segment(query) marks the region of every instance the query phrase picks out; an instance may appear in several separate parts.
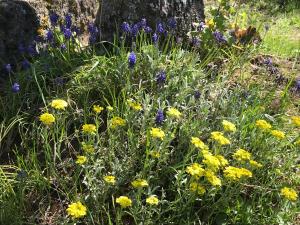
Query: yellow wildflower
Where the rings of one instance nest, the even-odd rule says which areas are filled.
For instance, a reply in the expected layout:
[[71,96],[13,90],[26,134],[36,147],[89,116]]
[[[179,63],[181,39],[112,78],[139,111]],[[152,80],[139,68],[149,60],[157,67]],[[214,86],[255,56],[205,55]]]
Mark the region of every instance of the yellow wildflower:
[[104,108],[98,105],[93,105],[93,111],[97,114],[101,113],[104,109]]
[[154,195],[151,196],[146,199],[146,203],[150,204],[151,205],[158,205],[159,201],[159,199]]
[[96,125],[92,124],[84,124],[82,127],[82,131],[85,133],[95,134],[97,130]]
[[272,128],[271,123],[270,125],[267,121],[263,120],[257,120],[256,122],[256,126],[260,128],[260,129],[267,130]]
[[195,177],[198,178],[204,175],[205,170],[201,167],[201,165],[197,163],[193,163],[192,165],[188,166],[187,165],[186,172]]
[[40,118],[40,121],[46,125],[50,125],[55,122],[55,118],[52,114],[48,113],[43,113],[45,114],[40,115],[39,120]]
[[225,131],[235,132],[236,131],[236,127],[235,124],[232,123],[226,120],[223,120],[222,123],[223,127]]
[[164,139],[165,135],[164,131],[159,128],[151,128],[151,129],[150,133],[152,137],[161,139],[162,140]]
[[111,128],[113,128],[113,129],[119,126],[124,126],[126,125],[126,121],[120,117],[113,117],[110,122],[111,124]]
[[170,115],[168,116],[173,117],[179,119],[181,117],[182,113],[180,112],[175,108],[172,107],[167,110],[167,115]]
[[94,146],[90,144],[86,144],[85,142],[82,142],[82,148],[84,152],[90,153],[94,153],[95,151],[95,150]]
[[243,161],[250,160],[251,158],[251,153],[243,149],[239,149],[233,154],[233,158],[234,158],[239,161]]
[[208,146],[202,141],[197,137],[192,137],[191,140],[191,142],[195,147],[203,150],[207,150],[208,148]]
[[114,185],[116,181],[116,180],[115,176],[108,175],[103,177],[104,181],[110,184]]
[[56,100],[52,100],[51,105],[52,108],[60,110],[64,110],[68,105],[69,104],[65,101],[61,99],[54,99]]
[[195,192],[200,195],[202,195],[206,192],[205,187],[201,185],[196,182],[191,182],[190,185],[190,191]]
[[126,196],[121,196],[116,199],[116,203],[117,203],[123,208],[129,207],[132,206],[132,200]]
[[205,172],[205,176],[207,180],[212,184],[210,185],[217,186],[221,186],[221,179],[216,176],[214,172],[210,170],[206,170]]
[[249,162],[251,166],[258,168],[261,168],[263,165],[262,164],[257,162],[254,160],[250,160]]
[[225,177],[230,180],[236,181],[244,177],[252,177],[252,172],[244,168],[240,168],[229,166],[225,168],[223,172],[224,172],[224,177]]
[[160,157],[160,153],[157,151],[151,151],[150,150],[149,155],[154,158],[159,158]]
[[219,161],[221,166],[224,167],[228,165],[229,164],[228,160],[221,155],[217,155],[215,156]]
[[212,132],[211,134],[211,138],[216,141],[221,145],[228,145],[230,144],[230,140],[225,137],[224,136],[222,132],[214,131],[216,132]]
[[271,134],[278,139],[284,139],[285,137],[285,133],[281,131],[277,130],[273,130],[272,129]]
[[109,106],[108,106],[105,108],[109,111],[113,111],[113,107]]
[[212,28],[210,29],[214,28],[215,24],[213,17],[212,19],[206,20],[206,22],[205,22],[209,28]]
[[141,188],[146,187],[148,186],[148,182],[144,179],[138,179],[133,181],[132,180],[131,185],[135,188]]
[[87,210],[86,206],[85,206],[80,202],[79,201],[68,205],[68,207],[66,211],[67,211],[68,215],[69,215],[73,218],[79,218],[83,217],[87,214]]
[[221,165],[219,160],[218,158],[214,156],[209,154],[206,154],[202,156],[204,157],[203,163],[209,168],[209,169],[213,171],[217,171]]
[[129,106],[133,109],[137,111],[141,111],[143,109],[141,105],[138,103],[137,103],[130,99],[128,99],[127,102]]
[[285,187],[281,189],[281,195],[282,195],[287,199],[291,201],[296,201],[298,197],[298,196],[297,192],[293,189],[291,188]]
[[76,163],[80,165],[84,164],[87,160],[87,157],[83,156],[77,156],[77,158]]
[[300,127],[300,116],[292,116],[291,119],[293,124],[299,127]]

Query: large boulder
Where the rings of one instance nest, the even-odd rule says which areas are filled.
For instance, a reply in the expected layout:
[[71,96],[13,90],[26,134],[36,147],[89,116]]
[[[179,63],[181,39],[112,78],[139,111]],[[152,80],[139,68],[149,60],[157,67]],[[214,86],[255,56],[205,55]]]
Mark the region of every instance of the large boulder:
[[191,27],[193,22],[198,22],[204,20],[204,4],[203,0],[129,0],[125,1],[119,0],[112,0],[106,1],[104,0],[101,5],[101,10],[98,11],[97,22],[101,29],[102,40],[112,40],[114,32],[124,21],[131,23],[135,23],[141,20],[141,18],[146,18],[149,25],[155,29],[157,23],[163,23],[167,24],[170,18],[175,18],[177,25],[177,32],[183,36],[185,35]]

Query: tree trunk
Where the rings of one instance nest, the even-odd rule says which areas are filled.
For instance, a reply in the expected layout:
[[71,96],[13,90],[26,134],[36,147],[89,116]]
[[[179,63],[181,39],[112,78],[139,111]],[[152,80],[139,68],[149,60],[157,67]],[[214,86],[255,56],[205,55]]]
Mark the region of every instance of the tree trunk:
[[102,2],[97,17],[96,23],[100,26],[102,33],[102,40],[107,40],[111,41],[116,30],[119,29],[121,24],[125,21],[129,23],[135,23],[139,21],[143,18],[147,19],[148,24],[155,30],[157,23],[161,22],[166,24],[169,18],[174,18],[177,23],[177,32],[184,36],[191,27],[193,22],[204,20],[204,5],[203,0],[125,0],[127,1],[119,0],[102,0]]

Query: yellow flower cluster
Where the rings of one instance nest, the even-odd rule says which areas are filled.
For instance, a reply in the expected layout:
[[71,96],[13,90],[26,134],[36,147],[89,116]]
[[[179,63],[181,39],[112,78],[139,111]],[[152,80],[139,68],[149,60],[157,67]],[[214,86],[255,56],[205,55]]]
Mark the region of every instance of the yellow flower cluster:
[[142,104],[137,103],[130,99],[128,99],[127,102],[130,108],[131,107],[133,109],[137,111],[141,111],[143,109],[141,105]]
[[256,126],[261,129],[264,130],[268,130],[272,128],[271,123],[270,125],[267,121],[263,120],[257,120],[256,122]]
[[204,174],[205,171],[200,164],[196,163],[191,164],[193,165],[187,166],[186,171],[189,174],[196,178],[198,178],[205,175]]
[[236,131],[236,127],[235,124],[232,123],[226,120],[223,120],[222,123],[223,127],[225,131],[234,132]]
[[168,116],[173,117],[179,119],[182,115],[182,113],[178,110],[175,108],[172,107],[168,109],[166,113],[167,113]]
[[77,156],[77,158],[76,163],[80,165],[84,164],[87,160],[87,157],[83,156]]
[[89,153],[94,153],[95,151],[95,150],[94,146],[90,144],[86,144],[85,142],[82,142],[82,148],[84,152]]
[[285,133],[281,131],[277,130],[273,130],[272,129],[271,134],[278,139],[284,139],[285,137]]
[[93,105],[93,111],[97,114],[101,113],[104,109],[104,108],[98,105]]
[[117,203],[123,208],[129,207],[132,206],[132,200],[126,196],[121,196],[116,199],[116,203]]
[[202,150],[207,150],[208,148],[208,146],[201,140],[197,137],[192,137],[191,139],[191,143],[197,148],[201,149]]
[[116,180],[115,176],[108,175],[103,177],[104,181],[110,184],[114,185],[116,181]]
[[146,198],[146,203],[150,205],[158,205],[159,204],[159,200],[155,195],[151,195],[153,196],[148,196],[150,197]]
[[86,206],[85,206],[80,202],[79,201],[71,204],[69,204],[69,205],[66,211],[67,211],[68,215],[69,215],[73,218],[79,218],[83,217],[87,214],[87,210]]
[[223,172],[225,177],[230,180],[235,181],[239,180],[244,177],[252,177],[252,172],[244,168],[239,168],[231,166],[229,166],[225,168]]
[[257,162],[254,160],[250,160],[249,162],[251,166],[258,168],[261,168],[263,165],[262,164]]
[[112,129],[113,127],[113,129],[119,126],[125,126],[126,124],[126,122],[123,118],[119,117],[113,117],[110,122],[111,126]]
[[164,139],[165,135],[164,131],[159,128],[151,128],[150,135],[155,138],[158,138],[162,140]]
[[190,191],[194,192],[200,195],[203,195],[206,191],[205,187],[204,186],[199,184],[196,182],[191,182],[190,185]]
[[285,187],[281,189],[281,195],[282,195],[287,199],[291,201],[296,201],[298,197],[298,196],[297,192],[293,189],[291,188]]
[[205,154],[203,155],[204,159],[203,162],[207,167],[209,169],[213,171],[215,171],[219,170],[219,169],[221,165],[221,164],[218,158],[214,156],[211,154]]
[[222,184],[221,179],[218,177],[216,175],[213,171],[209,170],[206,170],[204,175],[205,177],[208,181],[209,183],[210,181],[211,185],[216,186],[221,186]]
[[146,180],[142,179],[139,179],[132,181],[131,184],[134,188],[140,188],[147,187],[148,186],[148,182]]
[[50,125],[54,123],[55,122],[55,118],[52,114],[48,113],[42,113],[44,114],[40,115],[39,120],[46,125]]
[[212,132],[211,134],[211,138],[216,141],[221,145],[228,145],[230,144],[230,140],[225,137],[224,136],[222,132],[214,131],[216,132]]
[[68,105],[69,104],[65,101],[61,99],[54,99],[56,100],[52,100],[51,105],[52,108],[60,110],[64,110]]
[[251,153],[243,149],[239,149],[233,154],[233,158],[234,158],[239,161],[246,161],[251,159]]
[[83,133],[94,134],[95,134],[97,130],[96,125],[92,124],[84,124],[82,127],[82,129]]
[[300,127],[300,116],[292,116],[291,119],[293,124],[299,127]]

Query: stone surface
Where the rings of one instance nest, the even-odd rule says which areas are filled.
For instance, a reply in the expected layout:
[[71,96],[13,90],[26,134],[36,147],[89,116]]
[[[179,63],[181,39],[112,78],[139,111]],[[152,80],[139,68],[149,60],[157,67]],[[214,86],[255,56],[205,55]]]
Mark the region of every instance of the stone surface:
[[112,36],[115,30],[125,21],[132,23],[139,22],[142,18],[146,18],[149,24],[153,28],[155,28],[158,22],[163,22],[167,23],[167,18],[175,18],[177,22],[177,31],[184,35],[191,27],[193,22],[204,20],[204,7],[203,0],[129,0],[125,1],[119,0],[112,0],[106,1],[104,0],[98,13],[96,22],[99,24],[102,32],[102,40],[112,40]]

